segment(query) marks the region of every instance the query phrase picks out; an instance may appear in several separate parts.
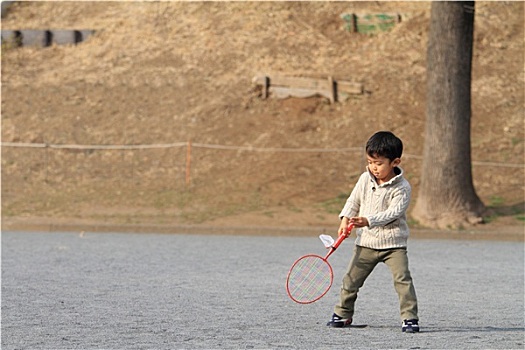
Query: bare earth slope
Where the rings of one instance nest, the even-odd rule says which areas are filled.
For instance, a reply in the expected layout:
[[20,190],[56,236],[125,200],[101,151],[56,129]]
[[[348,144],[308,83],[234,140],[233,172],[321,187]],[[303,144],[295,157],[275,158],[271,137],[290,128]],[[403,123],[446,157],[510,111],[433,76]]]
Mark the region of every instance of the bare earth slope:
[[[357,176],[365,169],[362,152],[262,151],[204,148],[203,144],[260,148],[313,149],[359,148],[375,130],[390,129],[404,139],[406,156],[402,165],[417,195],[424,136],[426,49],[430,2],[25,2],[14,4],[2,22],[2,29],[96,29],[96,34],[78,46],[55,46],[48,48],[2,49],[2,142],[97,145],[148,145],[192,142],[191,171],[187,177],[187,147],[134,150],[67,150],[2,147],[2,216],[4,221],[95,222],[122,224],[189,224],[259,226],[311,226],[336,225],[337,213]],[[524,197],[524,83],[523,2],[477,2],[473,70],[472,138],[475,186],[482,200],[492,209],[488,214],[489,229],[509,225],[522,233]],[[263,100],[251,81],[256,74],[327,77],[364,83],[366,93],[332,105],[322,98]],[[387,13],[400,13],[403,19],[392,31],[368,36],[345,31],[342,13]]]

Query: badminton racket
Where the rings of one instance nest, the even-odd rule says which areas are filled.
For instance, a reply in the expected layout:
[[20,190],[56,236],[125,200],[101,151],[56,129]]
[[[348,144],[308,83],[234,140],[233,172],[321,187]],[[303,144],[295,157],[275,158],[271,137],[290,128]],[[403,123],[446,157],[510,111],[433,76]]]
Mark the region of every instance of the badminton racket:
[[331,286],[333,281],[333,270],[327,259],[339,246],[348,236],[353,228],[353,224],[349,224],[346,229],[328,249],[329,250],[325,257],[313,254],[309,254],[301,257],[295,261],[290,270],[287,277],[286,287],[289,297],[294,301],[301,304],[307,304],[312,303],[320,299],[327,293]]

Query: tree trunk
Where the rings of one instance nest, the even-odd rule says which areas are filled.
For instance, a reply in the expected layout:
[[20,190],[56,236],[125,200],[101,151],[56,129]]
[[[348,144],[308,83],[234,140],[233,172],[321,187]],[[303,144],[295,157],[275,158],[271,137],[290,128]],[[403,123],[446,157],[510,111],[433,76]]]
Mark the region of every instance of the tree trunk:
[[422,225],[444,228],[457,228],[464,225],[483,222],[481,216],[485,208],[475,191],[472,180],[470,134],[471,106],[471,70],[474,23],[474,2],[440,2],[432,2],[427,59],[427,109],[424,154],[420,187],[413,215]]

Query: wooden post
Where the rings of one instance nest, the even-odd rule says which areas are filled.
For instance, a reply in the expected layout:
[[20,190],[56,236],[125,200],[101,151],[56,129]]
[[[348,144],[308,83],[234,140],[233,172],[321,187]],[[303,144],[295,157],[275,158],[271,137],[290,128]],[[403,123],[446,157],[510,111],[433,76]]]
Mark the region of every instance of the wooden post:
[[332,76],[329,76],[328,79],[329,91],[330,99],[329,97],[330,101],[331,104],[335,103],[335,92],[334,81]]
[[270,83],[269,78],[270,77],[266,76],[264,78],[263,94],[263,98],[266,99],[268,98],[269,94],[269,87]]
[[188,140],[187,145],[186,165],[186,176],[185,178],[186,186],[189,186],[191,181],[190,174],[191,176],[191,140]]
[[357,15],[354,13],[352,13],[352,19],[351,23],[352,27],[352,32],[357,33],[358,31],[358,22]]
[[45,147],[45,161],[46,165],[45,176],[45,183],[46,183],[50,182],[48,181],[49,163],[49,148],[46,142]]

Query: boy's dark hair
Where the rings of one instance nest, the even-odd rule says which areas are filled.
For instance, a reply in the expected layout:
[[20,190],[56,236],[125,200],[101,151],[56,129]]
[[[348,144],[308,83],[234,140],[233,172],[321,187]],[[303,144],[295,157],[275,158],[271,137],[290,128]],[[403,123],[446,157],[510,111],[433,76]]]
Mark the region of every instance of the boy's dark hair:
[[397,158],[401,157],[403,149],[403,145],[402,141],[391,132],[387,131],[379,131],[370,137],[366,144],[366,152],[370,157],[379,156],[387,158],[391,161]]

